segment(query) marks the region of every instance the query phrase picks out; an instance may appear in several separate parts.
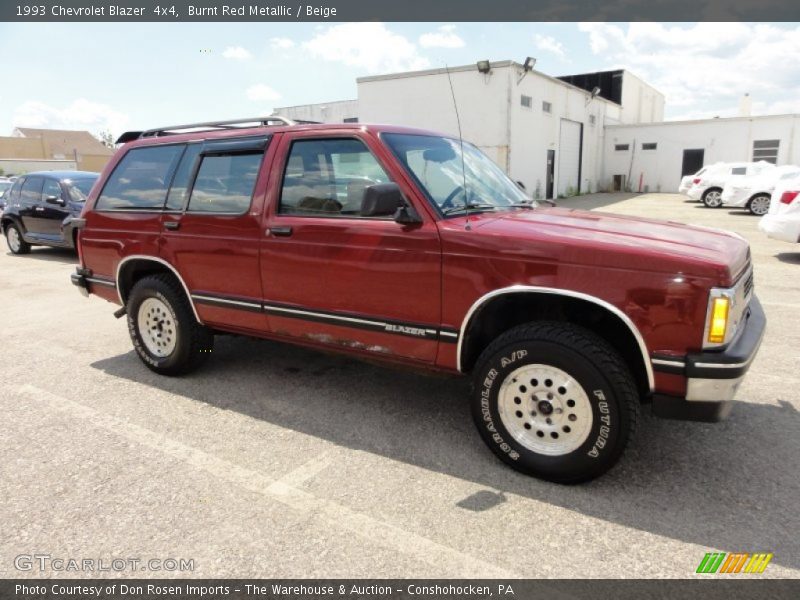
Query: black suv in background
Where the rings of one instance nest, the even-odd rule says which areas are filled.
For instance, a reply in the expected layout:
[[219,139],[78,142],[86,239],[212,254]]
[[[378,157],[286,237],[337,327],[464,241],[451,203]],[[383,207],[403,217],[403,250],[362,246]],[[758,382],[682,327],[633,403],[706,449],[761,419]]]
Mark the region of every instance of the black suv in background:
[[53,171],[30,173],[19,177],[4,197],[5,205],[0,223],[10,249],[13,254],[24,254],[30,251],[31,245],[44,245],[69,248],[76,248],[75,237],[77,232],[72,225],[72,221],[79,216],[89,192],[99,176],[98,173],[79,171]]

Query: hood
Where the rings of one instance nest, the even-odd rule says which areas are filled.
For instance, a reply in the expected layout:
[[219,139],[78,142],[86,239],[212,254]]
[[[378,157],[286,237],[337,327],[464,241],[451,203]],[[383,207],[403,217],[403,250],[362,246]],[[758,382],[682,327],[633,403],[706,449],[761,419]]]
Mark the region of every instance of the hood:
[[749,245],[739,234],[716,229],[687,225],[676,222],[562,208],[538,208],[538,209],[489,214],[477,224],[482,235],[495,235],[518,239],[522,247],[527,246],[526,240],[535,241],[538,247],[548,248],[548,254],[558,253],[557,260],[605,267],[688,274],[713,279],[717,285],[731,285],[749,263]]

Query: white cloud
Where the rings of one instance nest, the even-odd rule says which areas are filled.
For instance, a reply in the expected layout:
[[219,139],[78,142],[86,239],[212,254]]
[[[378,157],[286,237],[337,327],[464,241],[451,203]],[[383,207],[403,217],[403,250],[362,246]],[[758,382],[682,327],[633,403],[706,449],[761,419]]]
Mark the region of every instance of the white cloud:
[[252,101],[271,101],[278,100],[281,96],[280,94],[270,87],[264,84],[256,84],[249,87],[246,91],[247,98]]
[[60,108],[35,100],[25,102],[15,110],[12,119],[13,126],[20,127],[85,130],[95,134],[105,130],[118,134],[124,131],[129,120],[128,115],[115,110],[106,105],[79,98],[67,105]]
[[445,25],[438,28],[436,32],[426,33],[420,36],[419,41],[420,46],[427,48],[433,47],[444,48],[460,48],[465,46],[464,40],[455,33],[456,25]]
[[800,97],[800,62],[791,59],[800,55],[800,27],[786,29],[767,24],[721,23],[670,26],[660,23],[632,23],[626,27],[603,23],[581,23],[578,28],[588,35],[592,53],[605,57],[608,68],[627,68],[665,94],[667,108],[677,108],[681,118],[693,116],[736,116],[740,97],[749,92],[753,100],[753,114],[763,114],[798,107],[795,98]]
[[539,34],[535,34],[534,39],[537,48],[544,51],[551,53],[562,59],[566,60],[566,54],[563,45],[552,36],[544,36]]
[[311,39],[303,44],[304,48],[314,56],[323,60],[342,63],[347,66],[360,68],[369,72],[403,71],[408,70],[423,69],[429,66],[429,61],[418,53],[417,46],[401,35],[392,32],[382,23],[363,22],[336,25],[322,30]]
[[223,51],[222,55],[224,58],[238,60],[247,60],[252,58],[252,54],[248,50],[243,47],[239,46],[229,46]]
[[289,38],[281,37],[275,37],[270,39],[270,44],[271,48],[277,50],[287,50],[292,48],[295,46],[295,42]]

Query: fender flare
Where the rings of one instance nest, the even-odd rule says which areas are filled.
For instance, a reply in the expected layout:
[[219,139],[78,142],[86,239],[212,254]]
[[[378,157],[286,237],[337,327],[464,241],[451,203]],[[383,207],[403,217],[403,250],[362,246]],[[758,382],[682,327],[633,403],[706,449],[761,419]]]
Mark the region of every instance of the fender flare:
[[128,262],[134,260],[138,260],[154,262],[167,267],[177,278],[184,290],[193,312],[196,319],[201,325],[204,324],[200,318],[189,290],[184,280],[175,267],[163,259],[150,255],[130,255],[121,260],[117,265],[115,277],[116,286],[119,299],[122,306],[125,306],[125,299],[123,298],[120,278],[123,266]]
[[646,343],[640,331],[628,316],[617,307],[599,298],[588,294],[557,288],[522,285],[515,285],[497,289],[483,295],[475,301],[465,315],[460,328],[457,347],[457,370],[464,373],[462,365],[465,335],[475,315],[486,303],[499,296],[514,294],[542,294],[563,296],[589,302],[601,307],[615,316],[630,330],[638,346],[645,369],[650,393],[654,391],[655,385],[652,365]]

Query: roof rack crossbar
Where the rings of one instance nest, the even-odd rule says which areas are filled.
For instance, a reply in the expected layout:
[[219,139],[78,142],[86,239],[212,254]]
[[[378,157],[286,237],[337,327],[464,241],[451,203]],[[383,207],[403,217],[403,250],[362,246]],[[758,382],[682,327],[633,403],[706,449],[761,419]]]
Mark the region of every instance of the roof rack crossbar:
[[140,138],[147,137],[153,137],[172,132],[190,129],[196,130],[231,129],[236,129],[233,126],[256,123],[263,127],[279,125],[295,125],[295,121],[279,115],[271,115],[273,116],[230,120],[205,122],[164,127],[143,131],[139,136]]

